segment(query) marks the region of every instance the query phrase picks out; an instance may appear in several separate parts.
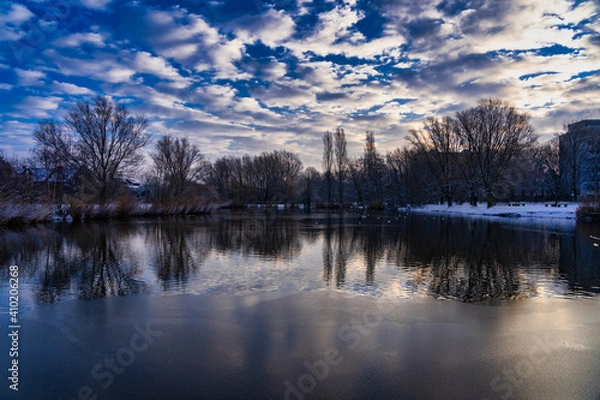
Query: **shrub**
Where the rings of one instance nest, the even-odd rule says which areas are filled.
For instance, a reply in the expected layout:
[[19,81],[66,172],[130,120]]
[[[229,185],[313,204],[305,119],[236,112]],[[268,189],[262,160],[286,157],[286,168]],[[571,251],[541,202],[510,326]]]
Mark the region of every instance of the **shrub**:
[[140,205],[140,201],[132,196],[121,196],[117,201],[115,205],[115,213],[117,218],[126,219],[132,216],[141,214]]
[[584,199],[579,206],[576,211],[576,216],[580,219],[600,221],[600,194],[597,194],[596,196]]
[[54,213],[54,210],[52,206],[45,204],[22,204],[10,202],[2,202],[0,205],[0,225],[28,224],[49,221]]

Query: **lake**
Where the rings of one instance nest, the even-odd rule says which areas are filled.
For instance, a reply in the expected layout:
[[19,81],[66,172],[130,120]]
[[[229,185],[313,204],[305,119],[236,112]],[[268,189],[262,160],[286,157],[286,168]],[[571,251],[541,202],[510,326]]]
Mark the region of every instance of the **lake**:
[[11,265],[18,266],[18,356],[7,356],[15,339],[4,334],[0,344],[4,372],[18,360],[18,396],[8,379],[0,390],[0,398],[72,399],[225,398],[307,399],[316,398],[598,399],[600,392],[600,241],[600,226],[563,220],[491,219],[392,214],[306,214],[270,211],[221,212],[210,216],[36,226],[0,232],[0,311],[6,333],[12,333],[9,306]]

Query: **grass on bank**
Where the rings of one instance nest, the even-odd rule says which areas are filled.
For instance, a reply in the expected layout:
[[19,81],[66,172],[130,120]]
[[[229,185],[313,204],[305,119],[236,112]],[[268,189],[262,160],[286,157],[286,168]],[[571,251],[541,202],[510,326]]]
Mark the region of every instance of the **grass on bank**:
[[35,204],[19,203],[8,200],[0,201],[0,226],[17,225],[26,225],[60,220],[77,221],[111,219],[125,219],[133,217],[153,217],[157,216],[207,214],[228,204],[227,203],[199,197],[192,197],[183,201],[171,202],[163,204],[154,204],[144,203],[135,198],[128,196],[124,196],[111,203],[103,204],[98,204],[88,199],[82,198],[66,198],[63,205],[51,204]]
[[576,211],[576,215],[578,219],[586,220],[591,221],[600,221],[600,195],[596,195],[596,196],[589,198],[583,200],[580,204]]
[[2,201],[0,204],[0,225],[23,225],[50,221],[55,211],[55,207],[47,204],[24,204],[14,203],[7,201]]

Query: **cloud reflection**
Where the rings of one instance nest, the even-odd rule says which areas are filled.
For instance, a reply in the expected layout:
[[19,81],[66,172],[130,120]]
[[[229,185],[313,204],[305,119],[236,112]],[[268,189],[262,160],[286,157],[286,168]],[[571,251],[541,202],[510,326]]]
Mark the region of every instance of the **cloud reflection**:
[[597,250],[589,236],[598,235],[597,227],[573,224],[572,228],[511,224],[477,219],[382,216],[361,217],[315,216],[308,218],[292,215],[231,214],[222,217],[173,219],[125,224],[109,223],[50,228],[46,226],[26,229],[20,232],[6,231],[0,234],[0,261],[4,275],[10,262],[18,264],[31,285],[31,290],[39,301],[52,302],[64,297],[88,299],[151,292],[156,294],[174,292],[246,294],[256,292],[297,292],[329,289],[389,298],[440,297],[472,302],[496,299],[590,295],[600,292],[600,269],[595,262]]

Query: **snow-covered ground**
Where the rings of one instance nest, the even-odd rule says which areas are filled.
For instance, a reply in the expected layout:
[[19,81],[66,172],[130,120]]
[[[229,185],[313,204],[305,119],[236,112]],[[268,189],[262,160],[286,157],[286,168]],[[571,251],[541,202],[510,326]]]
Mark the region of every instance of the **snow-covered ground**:
[[505,203],[501,203],[488,209],[486,203],[481,203],[476,206],[472,206],[468,204],[456,205],[449,207],[446,205],[427,205],[411,209],[412,212],[428,214],[449,215],[468,215],[481,216],[539,218],[545,218],[576,219],[575,212],[580,203],[570,203],[560,202],[557,207],[550,203],[513,203],[510,206]]

